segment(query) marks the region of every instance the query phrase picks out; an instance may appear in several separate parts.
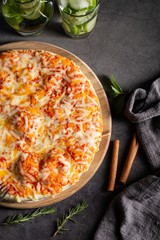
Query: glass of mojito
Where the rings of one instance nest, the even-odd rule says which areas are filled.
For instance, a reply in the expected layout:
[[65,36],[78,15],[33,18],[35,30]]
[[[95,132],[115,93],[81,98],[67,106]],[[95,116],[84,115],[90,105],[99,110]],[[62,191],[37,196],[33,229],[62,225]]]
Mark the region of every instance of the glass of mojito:
[[53,8],[53,2],[50,0],[3,0],[2,3],[2,13],[5,20],[11,27],[19,33],[24,36],[33,35],[40,33],[44,28],[51,18],[53,14],[54,9]]
[[83,38],[88,36],[93,30],[96,24],[97,17],[99,8],[99,0],[58,0],[58,5],[60,13],[62,20],[62,25],[64,30],[66,34],[73,38]]

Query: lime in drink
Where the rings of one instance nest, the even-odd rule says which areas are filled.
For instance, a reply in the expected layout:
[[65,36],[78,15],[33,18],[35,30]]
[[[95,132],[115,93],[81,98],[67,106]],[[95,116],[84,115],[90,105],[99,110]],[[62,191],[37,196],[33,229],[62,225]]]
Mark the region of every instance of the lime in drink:
[[64,30],[66,34],[74,38],[82,38],[87,36],[91,33],[94,28],[96,23],[99,6],[99,0],[58,0],[58,5],[62,20],[62,25]]
[[24,36],[32,35],[40,33],[44,28],[51,18],[53,14],[54,9],[53,8],[53,4],[51,0],[3,0],[2,3],[2,13],[4,17],[6,22],[15,30],[19,33]]

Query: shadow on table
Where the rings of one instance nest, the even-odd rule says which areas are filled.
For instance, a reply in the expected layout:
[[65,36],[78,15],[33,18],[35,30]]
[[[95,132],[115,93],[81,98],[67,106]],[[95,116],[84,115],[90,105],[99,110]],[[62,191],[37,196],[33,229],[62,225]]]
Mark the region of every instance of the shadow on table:
[[60,37],[66,36],[66,35],[60,22],[53,22],[47,26],[47,31],[50,32],[54,33],[56,35],[62,36]]

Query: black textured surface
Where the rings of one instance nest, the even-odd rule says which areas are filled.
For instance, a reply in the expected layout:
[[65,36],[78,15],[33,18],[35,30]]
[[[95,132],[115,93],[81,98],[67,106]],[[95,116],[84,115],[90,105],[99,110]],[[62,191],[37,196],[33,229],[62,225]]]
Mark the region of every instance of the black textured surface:
[[[56,4],[55,5],[55,13],[49,24],[41,35],[34,37],[23,37],[14,32],[0,17],[0,44],[16,41],[41,41],[50,43],[64,48],[75,54],[88,64],[99,78],[106,90],[107,88],[107,76],[114,75],[116,79],[123,88],[135,90],[138,87],[147,87],[155,78],[159,76],[160,70],[160,0],[120,0],[101,0],[101,4],[96,27],[94,31],[89,37],[79,40],[74,40],[68,37],[64,34],[60,24],[60,19]],[[80,215],[76,217],[77,224],[70,222],[68,224],[69,231],[55,237],[58,240],[92,240],[95,231],[110,201],[116,195],[128,185],[138,180],[147,175],[150,171],[144,154],[140,148],[130,174],[127,185],[122,187],[117,181],[114,193],[107,192],[106,187],[108,179],[111,149],[109,149],[101,166],[95,175],[88,184],[75,194],[67,199],[55,205],[57,209],[57,213],[53,215],[45,216],[24,224],[5,227],[0,226],[0,240],[50,240],[55,229],[56,225],[56,219],[62,216],[62,213],[67,211],[71,207],[84,199],[88,201],[89,207]],[[133,127],[124,116],[117,117],[113,116],[112,136],[111,139],[120,139],[120,149],[118,171],[117,179],[119,178],[125,159],[133,131]],[[0,223],[6,216],[22,212],[26,213],[30,210],[19,210],[0,208]]]

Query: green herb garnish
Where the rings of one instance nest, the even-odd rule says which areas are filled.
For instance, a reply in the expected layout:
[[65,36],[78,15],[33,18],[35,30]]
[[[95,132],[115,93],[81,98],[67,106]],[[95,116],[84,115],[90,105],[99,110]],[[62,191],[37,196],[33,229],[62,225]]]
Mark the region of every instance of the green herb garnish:
[[49,208],[39,208],[34,211],[29,213],[25,215],[21,214],[14,215],[12,216],[8,216],[4,221],[2,224],[3,225],[11,225],[21,223],[32,220],[32,219],[45,215],[51,214],[56,212],[55,208],[51,207]]
[[114,76],[112,75],[110,80],[111,82],[111,87],[113,91],[113,96],[116,97],[120,95],[124,95],[125,93],[116,81]]
[[54,234],[53,236],[56,236],[58,234],[63,234],[63,232],[69,230],[69,229],[64,228],[64,226],[68,221],[69,220],[75,222],[73,223],[77,223],[73,220],[73,216],[74,216],[80,213],[88,207],[88,205],[86,201],[84,201],[78,204],[74,207],[70,209],[69,210],[67,214],[66,215],[64,214],[62,218],[63,219],[58,219],[57,222],[57,229]]
[[111,110],[117,115],[121,113],[122,113],[123,109],[124,109],[125,103],[126,98],[130,92],[129,90],[126,91],[122,90],[122,89],[119,85],[115,79],[113,75],[112,75],[110,79],[112,92],[111,95],[112,99]]

